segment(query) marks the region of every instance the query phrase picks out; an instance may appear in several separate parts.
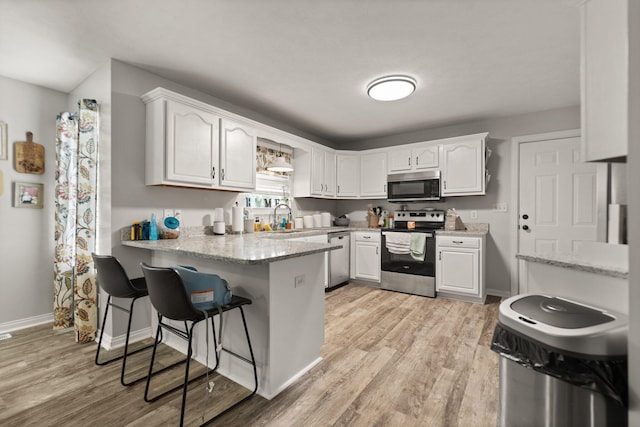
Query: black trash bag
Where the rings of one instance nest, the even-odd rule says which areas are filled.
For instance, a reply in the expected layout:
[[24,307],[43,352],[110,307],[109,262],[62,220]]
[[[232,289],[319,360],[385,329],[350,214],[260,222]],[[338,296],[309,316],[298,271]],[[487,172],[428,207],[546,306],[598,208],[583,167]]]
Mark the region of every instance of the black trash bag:
[[623,407],[628,407],[628,367],[627,356],[603,357],[584,355],[577,356],[546,345],[520,334],[498,323],[494,331],[490,349],[502,356],[523,366],[554,377],[569,383],[607,396]]

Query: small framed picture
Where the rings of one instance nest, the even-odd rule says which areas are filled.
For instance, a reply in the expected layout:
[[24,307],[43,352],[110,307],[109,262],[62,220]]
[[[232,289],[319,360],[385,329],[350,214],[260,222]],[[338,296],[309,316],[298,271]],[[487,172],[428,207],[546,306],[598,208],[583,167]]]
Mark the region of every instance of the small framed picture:
[[0,160],[8,160],[8,138],[7,123],[0,122]]
[[14,182],[14,207],[27,208],[43,208],[44,188],[44,184],[34,183]]

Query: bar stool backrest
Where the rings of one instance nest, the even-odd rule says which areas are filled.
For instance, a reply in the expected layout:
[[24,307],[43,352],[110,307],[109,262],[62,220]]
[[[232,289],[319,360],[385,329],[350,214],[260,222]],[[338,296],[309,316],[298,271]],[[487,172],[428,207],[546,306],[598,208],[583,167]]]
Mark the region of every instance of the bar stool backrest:
[[92,252],[92,256],[97,270],[97,277],[99,286],[111,296],[119,298],[131,298],[139,296],[140,292],[132,284],[120,262],[114,257],[110,255],[98,255]]
[[182,279],[176,271],[170,268],[156,267],[150,266],[142,262],[141,265],[147,285],[150,299],[152,304],[159,314],[170,319],[180,321],[189,321],[200,320],[205,316],[202,312],[193,306]]

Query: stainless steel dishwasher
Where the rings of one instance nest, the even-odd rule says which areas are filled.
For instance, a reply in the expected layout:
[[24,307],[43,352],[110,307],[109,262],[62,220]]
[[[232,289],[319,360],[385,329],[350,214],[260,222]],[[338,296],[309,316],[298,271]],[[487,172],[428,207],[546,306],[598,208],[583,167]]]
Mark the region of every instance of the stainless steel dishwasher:
[[328,286],[331,288],[343,283],[349,280],[350,252],[350,234],[346,231],[338,232],[328,233],[328,242],[331,244],[337,244],[342,245],[342,248],[335,250],[329,251],[329,281]]

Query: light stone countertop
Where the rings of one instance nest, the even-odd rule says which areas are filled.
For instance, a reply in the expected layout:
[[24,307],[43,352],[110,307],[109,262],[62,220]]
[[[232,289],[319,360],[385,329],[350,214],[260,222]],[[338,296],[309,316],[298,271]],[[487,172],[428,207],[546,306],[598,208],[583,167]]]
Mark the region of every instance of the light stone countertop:
[[465,223],[466,230],[437,230],[435,235],[446,236],[458,236],[481,237],[486,236],[489,232],[489,223]]
[[537,254],[517,253],[516,259],[532,262],[544,264],[598,274],[616,278],[628,279],[628,269],[613,266],[601,265],[583,260],[570,255]]
[[[370,231],[374,229],[355,227],[332,227],[297,230],[286,230],[280,231],[217,235],[213,235],[209,227],[189,227],[181,230],[179,239],[145,240],[138,240],[134,241],[123,239],[121,243],[125,246],[157,251],[161,251],[241,264],[261,264],[339,249],[342,245],[332,245],[328,243],[298,242],[288,240],[303,237],[307,237],[343,231]],[[123,229],[122,236],[127,236],[127,228]]]

